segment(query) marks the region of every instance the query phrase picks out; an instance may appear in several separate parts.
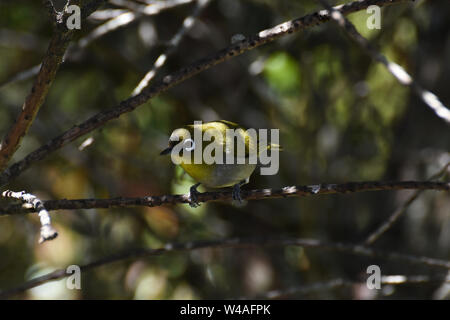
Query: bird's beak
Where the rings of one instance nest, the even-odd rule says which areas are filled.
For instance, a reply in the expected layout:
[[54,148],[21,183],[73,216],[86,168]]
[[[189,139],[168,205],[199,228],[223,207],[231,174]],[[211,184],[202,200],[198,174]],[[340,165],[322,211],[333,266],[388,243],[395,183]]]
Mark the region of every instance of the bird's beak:
[[162,155],[167,155],[167,154],[171,153],[171,152],[173,148],[174,147],[169,147],[165,149],[159,154]]

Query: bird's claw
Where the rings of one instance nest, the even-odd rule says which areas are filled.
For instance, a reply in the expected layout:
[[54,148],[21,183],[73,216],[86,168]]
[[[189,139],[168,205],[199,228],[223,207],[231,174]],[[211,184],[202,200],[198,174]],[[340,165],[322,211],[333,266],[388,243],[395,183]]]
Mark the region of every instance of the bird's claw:
[[240,184],[238,183],[233,186],[232,195],[232,199],[239,202],[240,203],[242,203],[242,200],[240,188]]
[[190,187],[189,198],[189,205],[191,208],[195,208],[199,206],[200,206],[200,203],[198,201],[198,196],[196,196],[200,193],[197,191],[197,187],[201,184],[199,183]]

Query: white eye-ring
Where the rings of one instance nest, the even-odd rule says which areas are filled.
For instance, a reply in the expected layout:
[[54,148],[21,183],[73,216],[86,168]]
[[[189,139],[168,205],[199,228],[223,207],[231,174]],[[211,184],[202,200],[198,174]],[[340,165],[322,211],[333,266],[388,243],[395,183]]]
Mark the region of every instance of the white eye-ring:
[[[190,151],[189,152],[195,149],[195,142],[191,139],[185,139],[183,143],[186,151]],[[190,146],[188,146],[189,144],[190,142]]]

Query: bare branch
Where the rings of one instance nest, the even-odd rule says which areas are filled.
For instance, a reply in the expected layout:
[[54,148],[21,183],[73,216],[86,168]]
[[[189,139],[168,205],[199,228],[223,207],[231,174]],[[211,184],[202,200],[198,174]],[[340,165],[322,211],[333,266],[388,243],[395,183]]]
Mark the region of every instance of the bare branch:
[[50,42],[48,49],[40,68],[37,78],[34,83],[30,93],[23,104],[21,112],[16,121],[4,138],[0,146],[0,172],[5,168],[19,146],[22,139],[27,133],[46,97],[58,69],[63,60],[64,53],[72,37],[73,31],[68,29],[64,32],[55,31]]
[[57,237],[58,233],[56,231],[52,226],[50,216],[43,203],[40,199],[35,196],[24,191],[18,192],[8,191],[4,191],[2,194],[3,197],[10,198],[14,198],[22,201],[31,206],[38,214],[40,218],[41,225],[41,229],[40,231],[41,235],[39,243],[43,243],[44,241],[51,240]]
[[147,15],[153,15],[157,14],[162,11],[168,9],[193,2],[195,0],[173,0],[157,1],[146,5],[142,5],[131,1],[119,0],[109,0],[109,2],[117,6],[124,7],[136,13]]
[[[307,284],[299,286],[290,287],[285,289],[272,290],[265,293],[256,297],[258,299],[278,299],[296,294],[306,295],[311,293],[327,291],[346,286],[351,286],[355,284],[355,282],[350,280],[346,280],[339,278],[324,282],[318,282],[311,284]],[[242,299],[247,299],[243,297]]]
[[[327,291],[342,287],[350,287],[356,285],[365,285],[364,282],[338,278],[327,281],[290,287],[285,289],[272,290],[256,297],[258,299],[277,299],[282,298],[296,294],[305,295],[313,293]],[[450,277],[448,276],[444,277],[440,276],[416,275],[386,275],[381,277],[380,284],[387,285],[400,285],[409,284],[450,283]],[[245,297],[240,299],[246,299]]]
[[[132,10],[114,9],[108,9],[94,12],[91,17],[94,19],[106,19],[107,21],[94,29],[89,34],[78,40],[77,44],[70,45],[63,60],[70,61],[75,51],[86,47],[95,40],[96,40],[108,33],[130,24],[143,16],[149,16],[156,15],[165,10],[193,2],[194,0],[171,0],[167,1],[158,1],[157,3],[146,5],[133,4]],[[1,82],[0,83],[0,88],[14,82],[25,80],[30,78],[38,74],[41,65],[36,65],[13,76]],[[53,8],[52,6],[48,11],[52,12]]]
[[[73,48],[69,48],[69,51],[85,47],[95,40],[114,30],[127,25],[144,15],[149,16],[156,15],[165,10],[192,2],[195,0],[177,0],[163,1],[150,5],[141,5],[131,2],[125,2],[116,0],[111,2],[117,5],[122,5],[132,10],[130,11],[125,11],[96,28],[86,36],[79,40]],[[68,52],[69,56],[70,58],[70,52]]]
[[93,30],[87,35],[79,40],[73,47],[69,48],[68,54],[68,58],[70,58],[71,53],[77,49],[81,49],[86,47],[95,40],[98,39],[106,34],[115,30],[121,27],[123,27],[127,25],[136,20],[136,14],[132,12],[125,12],[111,19],[97,27]]
[[38,74],[41,67],[41,64],[32,67],[28,69],[21,71],[18,73],[12,76],[1,82],[0,83],[0,88],[9,84],[20,81],[29,79]]
[[[38,74],[30,93],[26,98],[20,113],[11,129],[7,132],[0,146],[0,173],[5,169],[9,161],[19,147],[22,139],[27,133],[33,122],[40,108],[43,104],[61,63],[63,62],[63,57],[75,31],[67,28],[65,22],[68,16],[66,12],[57,13],[54,9],[51,1],[44,1],[54,21],[55,28],[46,53],[44,57]],[[84,7],[82,11],[84,15],[96,9],[96,7],[105,1],[93,0]]]
[[115,18],[120,15],[128,12],[128,10],[122,9],[105,9],[103,10],[98,10],[93,13],[89,18],[91,20],[99,20],[97,21],[109,20]]
[[[80,271],[86,271],[104,265],[119,261],[135,258],[157,256],[173,252],[191,251],[209,248],[232,248],[262,246],[297,246],[314,249],[321,249],[352,254],[358,256],[391,260],[397,260],[412,264],[417,264],[430,267],[450,269],[450,261],[426,257],[393,252],[384,252],[357,245],[341,243],[329,243],[314,239],[286,238],[232,238],[230,239],[209,240],[201,241],[194,241],[183,243],[168,243],[164,247],[156,248],[141,248],[131,249],[106,257],[100,259],[84,265],[80,266]],[[33,279],[24,283],[16,288],[0,291],[0,299],[4,299],[45,283],[51,281],[61,279],[69,275],[64,268]]]
[[328,11],[332,13],[331,15],[332,19],[336,21],[338,25],[344,29],[350,37],[354,40],[375,60],[384,65],[391,74],[397,79],[400,84],[410,87],[422,100],[425,104],[433,110],[436,115],[448,123],[450,123],[450,111],[440,100],[435,94],[423,88],[399,65],[393,62],[391,62],[381,53],[374,48],[366,38],[365,38],[359,33],[354,25],[347,19],[344,16],[339,10],[330,6],[326,0],[319,0]]
[[[148,87],[139,94],[123,101],[118,105],[98,113],[84,122],[73,127],[45,144],[5,170],[0,176],[0,187],[4,185],[28,168],[33,162],[41,160],[53,152],[80,137],[102,126],[109,121],[118,117],[125,113],[130,112],[150,99],[166,91],[172,87],[186,80],[203,71],[207,70],[216,65],[252,49],[273,41],[279,38],[326,22],[330,20],[330,15],[328,11],[323,10],[278,25],[272,28],[264,30],[237,43],[234,43],[210,56],[202,59],[163,78],[163,80]],[[335,7],[335,9],[346,15],[366,8],[371,5],[384,6],[397,3],[401,3],[410,0],[363,0],[349,3]]]
[[181,41],[185,34],[193,27],[195,20],[201,13],[206,7],[209,4],[210,0],[198,0],[195,8],[192,14],[184,19],[182,26],[169,42],[169,45],[165,52],[158,57],[155,62],[151,69],[148,71],[144,77],[133,91],[131,96],[134,96],[142,92],[143,89],[148,86],[149,82],[153,79],[157,72],[165,63],[167,59],[175,50],[178,45]]
[[[364,242],[364,245],[370,245],[374,243],[379,237],[392,227],[397,220],[401,217],[406,210],[411,204],[411,203],[415,201],[422,192],[424,190],[418,190],[398,209],[380,226],[373,232],[368,236]],[[429,180],[433,180],[439,178],[447,172],[450,163],[447,163],[441,170],[432,176]]]
[[[247,200],[252,200],[276,198],[296,197],[300,197],[329,194],[341,194],[370,191],[418,189],[423,190],[435,190],[450,191],[450,183],[445,182],[417,181],[401,181],[399,182],[353,182],[341,184],[323,184],[303,186],[290,186],[279,189],[271,189],[241,190],[241,198]],[[47,210],[63,210],[106,208],[138,206],[154,207],[166,204],[189,203],[189,194],[183,195],[168,195],[127,198],[121,197],[106,199],[97,199],[49,200],[43,202]],[[214,192],[198,193],[198,201],[203,202],[232,199],[232,191],[218,191]],[[9,207],[0,209],[0,215],[16,214],[30,212],[34,212],[34,209],[29,209],[18,206],[11,206]]]

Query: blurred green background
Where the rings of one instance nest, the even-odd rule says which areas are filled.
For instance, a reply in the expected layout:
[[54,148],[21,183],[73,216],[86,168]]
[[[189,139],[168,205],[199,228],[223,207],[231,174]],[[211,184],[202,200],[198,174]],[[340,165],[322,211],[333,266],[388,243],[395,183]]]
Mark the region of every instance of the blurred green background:
[[[159,156],[172,130],[196,120],[226,119],[251,128],[278,128],[284,150],[280,155],[280,172],[274,176],[253,175],[246,189],[368,180],[425,180],[449,162],[450,133],[448,125],[440,119],[412,92],[398,83],[383,67],[372,60],[333,23],[326,23],[252,50],[198,75],[54,153],[43,161],[36,163],[7,187],[12,190],[25,190],[45,199],[159,195],[173,193],[186,193],[193,181],[167,158]],[[251,201],[239,208],[226,202],[212,202],[195,209],[182,205],[160,207],[62,211],[52,212],[53,223],[60,236],[55,240],[39,245],[39,220],[35,214],[0,217],[0,289],[10,288],[36,276],[72,264],[83,264],[132,247],[160,247],[166,243],[234,237],[283,236],[320,239],[325,241],[360,243],[413,193],[402,191]],[[378,264],[383,274],[436,275],[441,270],[380,259],[369,259],[335,252],[294,247],[208,249],[119,262],[82,273],[82,290],[66,290],[64,280],[43,285],[15,297],[26,299],[188,299],[254,297],[271,290],[311,284],[337,278],[356,279],[364,275],[368,264]],[[59,70],[45,103],[11,163],[17,161],[58,134],[128,97],[194,8],[195,1],[151,16],[140,15],[131,23],[107,34],[82,49],[74,49]],[[404,67],[421,84],[448,105],[450,101],[450,9],[449,1],[419,1],[382,8],[382,29],[370,31],[366,26],[367,13],[363,11],[349,16],[359,31],[390,59]],[[228,45],[235,34],[251,35],[281,22],[322,9],[317,1],[233,0],[212,0],[157,76],[156,80]],[[47,12],[40,1],[10,1],[0,0],[0,84],[0,132],[2,136],[11,125],[31,88],[33,79],[4,83],[13,76],[40,63],[53,31]],[[427,191],[423,193],[400,220],[374,246],[380,249],[450,259],[450,198],[447,193]],[[361,299],[448,298],[450,289],[439,291],[440,284],[395,285],[373,293],[356,286],[289,295],[283,298]],[[89,18],[75,36],[75,41],[88,35],[106,20]],[[127,9],[118,1],[112,1],[100,9]],[[94,140],[85,148],[79,147],[88,137]]]

